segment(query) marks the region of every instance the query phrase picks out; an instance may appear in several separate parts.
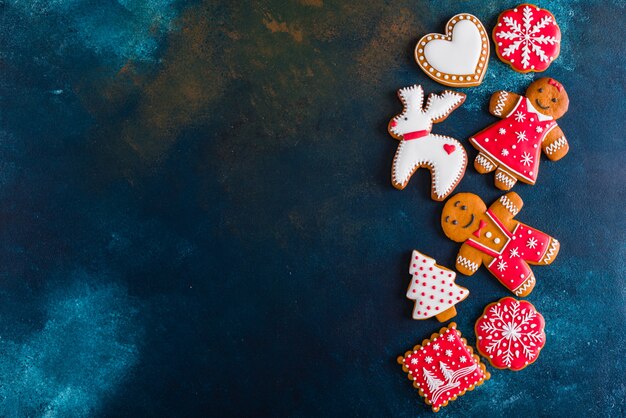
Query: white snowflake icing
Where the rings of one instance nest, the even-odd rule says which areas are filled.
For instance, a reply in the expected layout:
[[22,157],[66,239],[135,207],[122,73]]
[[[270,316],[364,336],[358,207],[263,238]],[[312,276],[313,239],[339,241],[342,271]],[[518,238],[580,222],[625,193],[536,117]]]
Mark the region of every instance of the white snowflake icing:
[[500,260],[497,265],[497,269],[500,271],[504,271],[507,267],[507,263],[503,260]]
[[439,350],[440,347],[438,343],[434,343],[436,344],[433,344],[433,349],[435,350]]
[[427,364],[431,364],[433,360],[432,357],[428,356],[426,357],[424,358],[426,359],[424,359]]
[[509,154],[509,153],[508,149],[504,148],[501,151],[501,155],[504,156],[508,156]]
[[526,166],[530,166],[531,165],[533,161],[533,157],[528,152],[524,152],[522,155],[522,160],[521,158],[522,163]]
[[517,141],[518,143],[522,142],[527,141],[526,135],[524,131],[517,131],[519,132],[515,132],[515,133],[517,137]]
[[445,351],[445,355],[449,357],[453,356],[452,355],[452,350],[449,349]]
[[512,258],[519,257],[519,252],[518,247],[517,247],[510,249],[510,257]]
[[502,135],[506,134],[506,129],[504,128],[500,128],[498,132],[499,132],[500,135]]
[[417,358],[413,358],[412,360],[411,358],[411,364],[417,364],[418,362]]
[[454,339],[454,335],[450,334],[447,337],[447,341],[449,342],[453,342],[455,338]]
[[534,237],[530,237],[527,241],[527,245],[530,249],[534,249],[537,245],[538,241]]
[[523,10],[522,23],[509,16],[504,16],[503,21],[508,29],[496,33],[497,38],[514,41],[508,47],[504,49],[501,55],[507,57],[511,55],[519,49],[522,51],[522,67],[527,69],[530,65],[530,59],[531,51],[543,62],[549,62],[550,59],[542,48],[542,45],[553,45],[560,42],[555,36],[547,36],[540,33],[542,29],[553,22],[552,16],[545,16],[538,21],[533,26],[533,13],[531,7],[525,6]]
[[540,133],[544,130],[543,129],[541,126],[537,126],[536,128],[536,132],[539,133]]
[[461,356],[459,359],[459,360],[461,363],[465,363],[467,360],[468,359],[464,356]]
[[499,356],[504,353],[502,360],[507,367],[511,367],[514,358],[519,358],[521,353],[526,359],[531,360],[536,354],[533,350],[542,339],[541,330],[536,330],[537,326],[535,323],[530,323],[536,318],[537,313],[531,309],[525,308],[520,308],[520,301],[513,301],[509,309],[498,304],[491,307],[487,313],[494,318],[481,322],[480,329],[488,335],[484,338],[490,341],[485,349],[488,354],[495,354]]
[[515,119],[517,122],[521,122],[525,121],[526,115],[521,111],[519,111],[515,113]]

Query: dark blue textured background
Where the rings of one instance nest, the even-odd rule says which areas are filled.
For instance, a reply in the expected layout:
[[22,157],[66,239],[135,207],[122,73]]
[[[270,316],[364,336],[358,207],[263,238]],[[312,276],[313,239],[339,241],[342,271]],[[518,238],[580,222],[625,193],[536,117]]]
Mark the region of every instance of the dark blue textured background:
[[[403,192],[390,185],[390,169],[397,142],[386,133],[386,122],[401,109],[395,89],[420,82],[429,93],[445,89],[425,76],[412,60],[412,47],[423,33],[440,31],[453,13],[472,12],[491,30],[499,11],[517,5],[510,1],[347,2],[324,0],[237,2],[157,0],[7,0],[1,3],[0,250],[0,416],[402,416],[431,415],[394,359],[441,327],[437,321],[411,321],[412,303],[403,296],[408,285],[408,258],[413,247],[452,267],[458,246],[444,237],[438,223],[442,204],[430,200],[428,172],[417,173]],[[493,379],[443,409],[437,416],[625,416],[626,268],[624,97],[624,1],[539,1],[554,13],[563,33],[561,57],[543,74],[561,80],[571,97],[570,111],[558,122],[571,143],[570,155],[554,164],[544,158],[537,186],[516,185],[526,205],[517,218],[560,239],[562,249],[554,265],[534,268],[539,283],[528,298],[546,318],[547,345],[536,363],[519,373],[490,369]],[[483,85],[467,90],[467,102],[433,130],[462,140],[496,120],[486,112],[489,95],[498,88],[521,92],[535,76],[513,73],[493,55]],[[456,279],[471,292],[454,319],[473,345],[473,324],[485,305],[509,293],[482,268],[474,277]],[[475,192],[489,202],[499,197],[491,176],[481,176],[470,166],[457,191]],[[466,145],[471,160],[477,152]]]

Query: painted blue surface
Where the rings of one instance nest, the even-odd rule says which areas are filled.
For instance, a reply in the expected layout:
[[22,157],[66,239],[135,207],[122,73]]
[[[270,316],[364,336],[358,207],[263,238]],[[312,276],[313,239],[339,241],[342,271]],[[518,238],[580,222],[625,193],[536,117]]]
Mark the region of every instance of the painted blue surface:
[[[445,238],[438,224],[442,204],[430,200],[428,172],[418,172],[403,192],[390,185],[390,167],[397,143],[386,132],[387,121],[401,109],[395,90],[419,82],[430,92],[445,89],[423,75],[412,59],[412,46],[423,33],[440,31],[449,17],[458,12],[474,13],[491,29],[500,11],[516,4],[506,1],[345,2],[324,0],[240,2],[172,1],[7,0],[1,6],[0,244],[0,416],[413,416],[430,414],[394,359],[441,327],[437,321],[411,321],[411,302],[403,297],[408,284],[408,257],[415,248],[452,267],[458,246]],[[571,97],[570,111],[558,122],[571,143],[570,155],[555,164],[544,159],[537,186],[516,185],[526,205],[517,218],[558,238],[563,248],[552,266],[534,268],[539,283],[528,298],[546,318],[547,344],[537,363],[518,373],[490,368],[492,379],[439,412],[437,416],[625,416],[626,239],[624,169],[624,3],[620,1],[542,1],[556,16],[563,31],[562,54],[545,74],[562,82]],[[433,130],[462,140],[495,120],[486,111],[489,95],[500,88],[520,92],[536,76],[516,74],[493,55],[483,85],[465,90],[467,102]],[[456,281],[472,292],[453,318],[470,343],[474,344],[473,324],[485,305],[508,294],[484,269]],[[456,191],[472,191],[490,202],[499,196],[491,176],[480,176],[470,167]]]

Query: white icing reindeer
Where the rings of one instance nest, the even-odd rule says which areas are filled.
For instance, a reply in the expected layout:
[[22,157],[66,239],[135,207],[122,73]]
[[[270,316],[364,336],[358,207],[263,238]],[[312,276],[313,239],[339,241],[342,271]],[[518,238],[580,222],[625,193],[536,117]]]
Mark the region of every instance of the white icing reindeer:
[[398,95],[404,106],[403,113],[395,117],[390,121],[388,129],[390,134],[400,141],[393,163],[392,172],[392,185],[401,190],[405,188],[414,172],[421,167],[426,167],[430,169],[432,178],[431,189],[431,196],[433,200],[442,201],[452,192],[461,179],[465,171],[467,160],[466,152],[458,140],[450,137],[430,133],[433,123],[441,122],[455,109],[464,102],[466,95],[462,93],[446,90],[439,95],[430,94],[424,107],[424,93],[420,84],[398,90]]

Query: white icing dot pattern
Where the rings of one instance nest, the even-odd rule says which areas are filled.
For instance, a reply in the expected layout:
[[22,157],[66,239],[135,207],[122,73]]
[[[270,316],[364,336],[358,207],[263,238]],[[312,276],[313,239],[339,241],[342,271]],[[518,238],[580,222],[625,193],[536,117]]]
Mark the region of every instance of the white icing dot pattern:
[[482,81],[487,69],[487,63],[484,57],[489,55],[490,48],[485,29],[481,22],[473,16],[468,14],[459,14],[451,18],[446,25],[446,34],[427,34],[422,37],[415,48],[415,57],[416,61],[429,77],[442,84],[457,87],[467,87],[479,85]]

